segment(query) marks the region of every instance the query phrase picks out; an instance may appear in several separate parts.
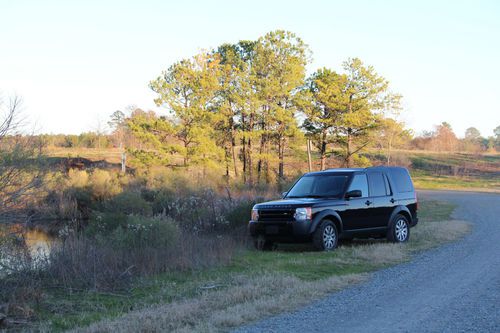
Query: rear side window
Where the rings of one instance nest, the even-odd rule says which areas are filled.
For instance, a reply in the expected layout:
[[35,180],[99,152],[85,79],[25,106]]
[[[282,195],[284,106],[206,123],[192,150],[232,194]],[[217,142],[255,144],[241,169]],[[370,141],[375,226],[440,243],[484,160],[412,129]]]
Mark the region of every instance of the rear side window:
[[391,177],[394,182],[395,187],[398,192],[411,192],[415,189],[413,189],[413,185],[409,174],[407,170],[402,168],[394,168],[390,170],[391,174],[392,177]]
[[368,179],[370,196],[385,196],[387,195],[387,191],[385,183],[384,175],[380,172],[375,172],[373,173],[369,173],[368,175]]
[[358,174],[353,177],[353,179],[349,188],[349,191],[354,190],[360,190],[362,193],[362,197],[368,197],[368,187],[367,176],[364,174]]

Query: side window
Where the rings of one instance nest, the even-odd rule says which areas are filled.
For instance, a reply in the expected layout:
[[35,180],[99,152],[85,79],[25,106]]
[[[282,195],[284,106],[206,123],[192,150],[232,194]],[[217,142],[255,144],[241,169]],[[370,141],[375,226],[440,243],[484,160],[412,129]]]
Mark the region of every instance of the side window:
[[387,195],[386,191],[386,187],[385,183],[384,176],[381,172],[374,172],[372,173],[368,173],[368,177],[369,187],[370,196],[376,197],[379,196],[383,196]]
[[394,180],[397,192],[410,192],[414,190],[410,176],[407,170],[402,168],[392,168],[391,171],[392,180]]
[[354,190],[361,190],[362,194],[362,197],[368,197],[368,185],[367,176],[364,174],[357,174],[359,175],[355,175],[353,179],[349,188],[349,191]]

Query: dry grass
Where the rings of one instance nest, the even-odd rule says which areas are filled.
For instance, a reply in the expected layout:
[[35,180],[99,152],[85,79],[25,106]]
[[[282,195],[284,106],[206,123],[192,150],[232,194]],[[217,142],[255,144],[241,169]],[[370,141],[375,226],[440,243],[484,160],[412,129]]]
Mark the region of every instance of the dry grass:
[[438,245],[456,240],[464,236],[471,231],[472,226],[468,222],[457,220],[449,220],[445,221],[420,223],[417,228],[411,229],[412,236],[416,241],[410,244],[413,250],[424,250]]
[[[338,275],[333,274],[325,278],[315,279],[301,279],[298,274],[273,272],[273,267],[278,267],[279,263],[269,262],[271,266],[253,267],[250,274],[230,274],[207,284],[214,288],[207,290],[200,289],[198,296],[163,305],[150,307],[128,313],[119,318],[104,320],[85,328],[79,328],[74,332],[109,332],[113,331],[128,332],[216,332],[225,331],[270,315],[292,310],[335,291],[365,280],[370,276],[366,273]],[[408,260],[413,252],[434,247],[440,244],[458,239],[470,231],[470,225],[462,221],[422,222],[418,228],[412,229],[412,241],[406,245],[394,244],[383,241],[358,241],[348,246],[343,246],[331,253],[301,256],[296,253],[285,254],[276,252],[276,261],[288,255],[286,265],[308,269],[316,265],[335,267],[365,265],[365,272],[395,264]]]
[[128,332],[216,332],[229,329],[250,321],[269,315],[293,309],[308,302],[312,299],[316,299],[334,291],[364,280],[368,276],[364,274],[356,274],[341,276],[334,276],[327,279],[308,282],[287,275],[270,274],[250,277],[245,275],[235,276],[232,280],[233,285],[213,291],[204,291],[198,297],[156,307],[148,308],[132,312],[118,319],[102,321],[84,329],[78,329],[74,332],[109,332],[113,331]]

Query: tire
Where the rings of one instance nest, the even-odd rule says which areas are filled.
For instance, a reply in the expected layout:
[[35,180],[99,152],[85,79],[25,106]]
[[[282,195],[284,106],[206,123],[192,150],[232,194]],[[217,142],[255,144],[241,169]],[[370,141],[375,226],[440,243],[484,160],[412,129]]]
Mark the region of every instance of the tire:
[[315,249],[322,251],[330,251],[334,250],[337,246],[338,242],[338,233],[337,229],[335,225],[332,221],[328,220],[323,220],[314,232],[313,237],[313,245]]
[[387,233],[387,237],[388,241],[396,243],[403,243],[408,241],[410,236],[410,229],[409,225],[408,220],[404,215],[397,214],[391,222],[390,227]]
[[267,240],[262,236],[257,237],[253,238],[254,248],[260,251],[270,251],[274,249],[274,242],[270,241],[271,240]]

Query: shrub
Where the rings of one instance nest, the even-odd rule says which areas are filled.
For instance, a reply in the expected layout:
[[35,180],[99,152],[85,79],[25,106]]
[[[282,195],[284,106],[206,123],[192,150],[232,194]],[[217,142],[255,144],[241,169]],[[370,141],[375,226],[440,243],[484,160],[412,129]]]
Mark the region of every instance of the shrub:
[[229,223],[229,228],[232,230],[244,228],[246,229],[247,224],[250,218],[250,213],[252,208],[256,201],[251,201],[245,200],[247,201],[242,201],[238,203],[234,206],[230,208],[226,214],[225,218]]
[[128,216],[124,214],[119,212],[109,213],[98,212],[93,214],[85,230],[85,235],[89,236],[104,235],[108,235],[118,228],[123,227],[127,224]]
[[363,168],[372,166],[372,162],[365,156],[356,154],[353,155],[352,156],[352,163],[357,167],[361,167]]
[[130,216],[124,225],[116,229],[108,236],[101,238],[101,241],[110,243],[113,247],[125,249],[152,248],[172,249],[176,244],[179,237],[179,231],[177,226],[171,220],[164,218],[149,218],[134,216]]
[[164,190],[161,190],[156,192],[150,193],[149,192],[148,197],[152,199],[152,206],[153,214],[160,214],[164,215],[168,213],[169,212],[171,203],[174,201],[174,194],[168,191]]
[[119,194],[114,197],[110,200],[105,203],[105,212],[121,213],[129,215],[134,214],[148,216],[152,215],[152,209],[150,204],[142,197],[140,193],[127,191]]
[[81,188],[85,187],[89,185],[89,176],[87,172],[83,170],[79,170],[71,169],[68,171],[67,182],[67,186],[70,187],[77,188]]
[[97,169],[93,171],[90,177],[90,183],[92,190],[92,196],[98,200],[103,200],[111,197],[120,193],[122,189],[120,184],[118,178],[115,173],[111,173],[104,170]]

